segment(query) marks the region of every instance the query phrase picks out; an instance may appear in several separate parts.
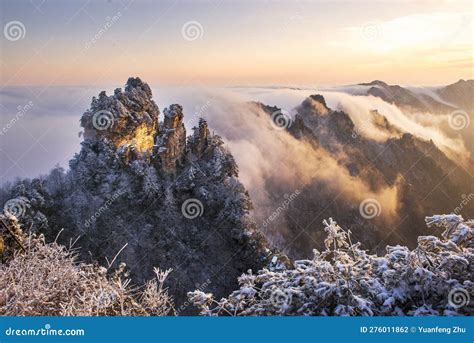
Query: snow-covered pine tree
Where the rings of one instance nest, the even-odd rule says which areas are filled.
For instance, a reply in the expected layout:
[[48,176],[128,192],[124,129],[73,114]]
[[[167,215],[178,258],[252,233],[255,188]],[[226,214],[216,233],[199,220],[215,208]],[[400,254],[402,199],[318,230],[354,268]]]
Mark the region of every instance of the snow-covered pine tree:
[[[24,228],[45,233],[47,240],[54,240],[61,228],[60,242],[66,243],[77,238],[82,260],[97,260],[103,265],[127,244],[114,263],[127,262],[134,282],[140,284],[154,277],[153,267],[174,269],[166,281],[179,309],[186,300],[188,292],[212,279],[206,290],[223,296],[237,287],[236,277],[249,269],[259,269],[266,263],[267,251],[263,237],[254,229],[247,215],[251,200],[237,177],[237,168],[231,154],[224,146],[221,138],[210,133],[206,122],[202,119],[188,140],[183,123],[183,107],[175,104],[166,109],[163,122],[159,122],[159,110],[152,98],[150,87],[138,78],[129,78],[124,91],[117,89],[111,97],[102,91],[80,119],[84,132],[81,151],[70,161],[70,169],[66,172],[56,168],[50,175],[32,181],[20,180],[7,195],[11,198],[24,197],[26,209],[19,219]],[[196,216],[185,215],[190,200],[199,206]],[[187,306],[181,312],[195,311],[192,306]],[[191,167],[193,176],[189,178]]]

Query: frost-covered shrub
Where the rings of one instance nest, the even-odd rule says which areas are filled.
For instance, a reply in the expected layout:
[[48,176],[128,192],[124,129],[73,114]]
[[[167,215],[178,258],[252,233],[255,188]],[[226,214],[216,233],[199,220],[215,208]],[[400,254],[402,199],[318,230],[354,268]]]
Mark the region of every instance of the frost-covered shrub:
[[25,315],[96,316],[100,315],[113,316],[117,315],[132,316],[157,316],[172,315],[174,311],[172,301],[163,285],[170,271],[161,271],[155,268],[156,278],[148,282],[140,289],[131,287],[125,268],[125,264],[121,264],[119,268],[109,275],[107,269],[96,264],[77,263],[75,253],[55,243],[45,244],[42,236],[31,235],[21,242],[24,249],[18,249],[4,264],[0,264],[0,315],[17,316]]
[[339,316],[370,315],[473,315],[474,311],[470,299],[474,289],[474,273],[473,269],[474,255],[474,221],[465,222],[461,216],[453,215],[426,217],[427,226],[442,226],[446,229],[442,239],[432,236],[423,236],[418,238],[418,245],[413,251],[403,246],[387,246],[385,256],[380,257],[369,254],[360,248],[360,243],[352,244],[350,237],[350,231],[346,232],[331,219],[324,221],[327,236],[324,252],[314,251],[314,259],[296,261],[292,269],[285,268],[281,263],[277,268],[262,269],[256,274],[248,273],[239,277],[240,288],[229,296],[218,301],[214,299],[212,294],[195,291],[187,294],[194,305],[200,308],[203,315],[302,315],[320,316],[333,315]]

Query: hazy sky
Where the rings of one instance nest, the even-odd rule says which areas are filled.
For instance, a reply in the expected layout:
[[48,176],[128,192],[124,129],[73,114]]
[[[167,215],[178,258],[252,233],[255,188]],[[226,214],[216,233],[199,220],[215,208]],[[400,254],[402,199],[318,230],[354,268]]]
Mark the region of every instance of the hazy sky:
[[165,84],[278,85],[329,85],[354,83],[378,79],[400,84],[439,85],[473,77],[474,1],[224,1],[156,1],[12,0],[1,0],[0,5],[3,34],[0,41],[1,85],[121,85],[130,76],[138,76],[155,86]]

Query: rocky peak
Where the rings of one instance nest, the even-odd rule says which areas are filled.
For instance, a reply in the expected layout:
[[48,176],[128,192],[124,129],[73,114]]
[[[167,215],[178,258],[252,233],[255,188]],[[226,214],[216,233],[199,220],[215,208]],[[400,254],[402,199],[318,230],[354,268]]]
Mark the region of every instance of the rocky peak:
[[81,125],[84,129],[84,136],[85,140],[99,141],[104,139],[114,144],[116,148],[125,145],[130,145],[140,153],[151,153],[158,125],[159,110],[152,98],[152,93],[150,87],[138,78],[129,78],[123,92],[120,88],[115,89],[114,95],[108,96],[105,91],[101,92],[98,97],[92,98],[91,108],[84,113],[81,119]]
[[[121,251],[115,263],[125,262],[130,268],[133,281],[138,284],[155,277],[152,267],[173,268],[168,283],[179,313],[193,312],[185,303],[188,292],[194,290],[197,284],[206,285],[206,290],[221,297],[232,292],[237,286],[236,278],[248,269],[259,270],[267,261],[268,251],[263,237],[256,231],[248,216],[251,204],[248,194],[237,178],[238,169],[234,159],[219,136],[210,134],[206,121],[202,120],[187,141],[183,118],[183,107],[175,104],[165,109],[162,123],[158,123],[158,108],[152,100],[150,88],[137,77],[128,80],[124,91],[117,89],[111,97],[102,91],[92,102],[91,109],[85,112],[81,120],[86,136],[80,151],[70,162],[70,169],[67,173],[51,174],[44,181],[45,186],[28,180],[23,191],[17,187],[11,197],[24,199],[27,214],[23,216],[21,225],[46,234],[49,239],[54,239],[63,227],[64,231],[59,240],[66,243],[80,235],[81,259],[90,258],[102,262]],[[108,127],[94,127],[94,114],[99,111],[112,114]]]
[[323,96],[319,94],[314,94],[305,99],[299,107],[298,113],[302,112],[303,114],[307,115],[311,115],[324,116],[329,113],[329,109],[327,105]]
[[182,164],[186,151],[186,130],[183,121],[183,107],[177,104],[173,104],[164,110],[164,120],[163,124],[158,131],[155,144],[155,153],[154,157],[159,168],[166,174],[176,174],[178,167]]
[[315,95],[310,95],[309,98],[315,101],[320,103],[322,105],[327,109],[328,108],[324,98],[322,95],[318,94],[313,94]]
[[[123,92],[121,88],[115,89],[114,95],[108,96],[105,91],[100,92],[98,96],[93,98],[90,109],[85,112],[81,119],[81,124],[84,129],[85,144],[100,144],[112,147],[120,156],[122,161],[128,164],[133,160],[140,159],[152,160],[158,171],[163,174],[175,176],[184,163],[186,156],[187,150],[192,151],[197,157],[201,156],[209,144],[210,134],[206,121],[200,119],[198,127],[194,129],[193,135],[189,139],[190,145],[188,150],[186,138],[186,131],[183,121],[183,107],[178,104],[173,104],[163,110],[163,122],[159,123],[159,110],[152,98],[151,88],[139,78],[129,78]],[[105,146],[97,150],[105,150]]]
[[361,83],[358,85],[367,86],[375,86],[388,87],[388,84],[380,80],[375,80],[368,83]]
[[210,134],[207,122],[201,118],[199,122],[198,126],[193,128],[193,136],[189,139],[190,146],[190,150],[196,155],[200,156],[205,150],[209,143],[209,138]]
[[138,77],[134,78],[130,77],[127,81],[125,89],[127,93],[132,94],[136,94],[145,93],[148,97],[150,99],[152,98],[152,94],[151,89],[148,84],[144,82]]
[[182,122],[183,116],[183,109],[181,105],[177,104],[173,104],[168,107],[170,108],[165,108],[164,113],[164,125],[166,128],[173,129],[177,128]]

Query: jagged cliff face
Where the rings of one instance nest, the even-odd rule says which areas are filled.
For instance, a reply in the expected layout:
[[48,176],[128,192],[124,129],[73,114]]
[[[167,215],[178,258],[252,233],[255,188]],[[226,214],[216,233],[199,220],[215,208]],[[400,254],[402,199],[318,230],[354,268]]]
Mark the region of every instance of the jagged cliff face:
[[[320,220],[330,217],[336,218],[369,248],[382,253],[387,244],[403,244],[413,247],[417,242],[417,237],[427,233],[422,231],[424,218],[427,214],[456,211],[468,218],[474,216],[474,202],[462,200],[474,192],[474,173],[457,164],[436,147],[432,141],[424,141],[412,135],[400,131],[390,123],[383,114],[375,110],[371,112],[369,117],[378,128],[387,132],[390,139],[379,141],[372,140],[358,134],[353,122],[347,113],[330,109],[321,95],[311,95],[296,109],[297,113],[292,123],[287,129],[289,133],[299,140],[310,144],[314,149],[315,157],[321,152],[328,153],[356,180],[368,186],[374,198],[380,202],[379,213],[370,218],[362,217],[358,201],[351,201],[344,193],[334,192],[329,182],[321,182],[315,174],[314,181],[308,183],[301,189],[301,193],[292,203],[287,212],[289,230],[283,233],[285,242],[292,242],[288,253],[295,258],[309,258],[314,247],[322,248],[324,234],[319,227]],[[383,191],[388,188],[396,189],[396,208],[390,214],[382,200]],[[258,104],[270,116],[278,108]],[[266,190],[271,194],[279,186],[273,184]],[[356,185],[349,183],[344,186],[344,190],[349,190]]]
[[176,174],[179,167],[183,165],[186,151],[186,131],[183,122],[182,106],[175,104],[170,106],[170,108],[165,110],[165,116],[163,125],[158,132],[156,148],[155,150],[158,167],[167,173]]
[[[255,270],[265,265],[268,252],[263,237],[254,230],[248,214],[251,207],[249,196],[237,177],[238,170],[234,160],[219,136],[210,134],[206,122],[202,120],[187,139],[183,121],[183,108],[179,105],[172,105],[165,109],[163,122],[159,122],[160,111],[152,99],[150,88],[138,78],[130,78],[123,92],[117,88],[114,95],[108,96],[103,92],[92,101],[91,107],[80,120],[85,132],[81,150],[70,162],[70,171],[66,173],[58,168],[45,178],[20,182],[14,189],[13,198],[21,197],[28,206],[20,218],[23,225],[44,233],[51,241],[63,227],[59,240],[67,245],[79,236],[77,244],[83,260],[96,260],[105,265],[123,248],[114,263],[125,262],[130,268],[133,281],[139,284],[153,276],[153,267],[173,268],[168,285],[176,301],[178,313],[193,313],[191,307],[186,304],[186,293],[197,288],[223,297],[237,287],[237,277],[249,269]],[[98,121],[98,115],[112,115],[111,122]]]
[[143,83],[138,79],[131,78],[127,84],[124,92],[119,88],[115,90],[114,95],[108,97],[105,92],[101,92],[98,98],[93,98],[90,110],[86,111],[81,119],[81,124],[84,129],[84,138],[92,140],[96,139],[106,139],[114,144],[117,148],[124,145],[128,145],[132,147],[137,151],[141,153],[151,153],[153,147],[158,124],[159,110],[155,102],[151,99],[152,95],[150,87],[145,83]]
[[449,137],[455,137],[459,135],[463,141],[466,149],[474,161],[474,130],[471,129],[474,122],[474,80],[460,80],[454,83],[427,93],[418,92],[396,85],[389,85],[382,81],[377,80],[369,83],[363,83],[359,85],[370,86],[365,94],[378,97],[389,103],[395,103],[400,109],[410,112],[430,113],[436,116],[445,116],[450,119],[438,127]]

